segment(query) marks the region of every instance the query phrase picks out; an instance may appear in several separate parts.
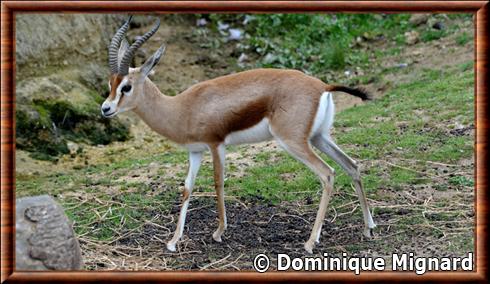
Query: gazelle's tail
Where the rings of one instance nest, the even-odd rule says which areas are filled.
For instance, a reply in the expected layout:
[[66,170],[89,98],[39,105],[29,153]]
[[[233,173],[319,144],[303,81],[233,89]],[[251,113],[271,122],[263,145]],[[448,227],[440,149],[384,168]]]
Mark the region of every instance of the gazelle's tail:
[[361,88],[353,88],[345,86],[339,85],[327,85],[326,90],[327,91],[337,91],[347,93],[354,96],[361,98],[363,100],[371,100],[372,96],[365,90]]

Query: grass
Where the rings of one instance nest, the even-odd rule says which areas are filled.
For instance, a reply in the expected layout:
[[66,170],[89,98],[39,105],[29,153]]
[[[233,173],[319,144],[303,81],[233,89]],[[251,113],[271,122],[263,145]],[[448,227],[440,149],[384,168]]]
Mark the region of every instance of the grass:
[[[473,250],[474,209],[473,204],[473,167],[460,162],[472,159],[475,139],[471,136],[474,118],[474,66],[472,61],[443,70],[414,70],[412,66],[398,70],[384,70],[382,74],[367,75],[362,80],[384,81],[382,75],[389,72],[407,72],[418,73],[409,83],[391,84],[384,96],[371,102],[351,108],[337,114],[333,136],[340,147],[361,165],[363,183],[375,219],[379,226],[377,233],[390,240],[356,241],[343,246],[350,253],[375,251],[381,256],[395,251],[417,249],[420,254],[430,254],[430,249],[455,254]],[[186,174],[187,152],[170,146],[166,152],[155,154],[130,155],[124,150],[108,150],[105,154],[110,161],[36,176],[16,175],[17,197],[47,193],[56,197],[74,223],[75,231],[85,243],[112,244],[129,232],[141,230],[149,221],[170,228],[175,224],[180,201],[180,194]],[[321,190],[316,176],[303,165],[281,151],[249,151],[247,146],[229,147],[228,152],[237,152],[246,158],[249,165],[242,165],[240,159],[228,160],[225,186],[226,202],[238,202],[247,205],[256,203],[305,208],[317,208]],[[338,165],[322,154],[326,162],[335,168],[335,193],[329,205],[327,224],[343,229],[362,225],[362,216],[352,184],[352,180]],[[284,45],[272,39],[268,52],[282,52],[290,60],[296,60],[291,52],[297,39],[292,33],[298,33],[297,29],[278,29],[290,21],[289,16],[277,16],[280,22],[275,24],[272,15],[261,15],[280,31],[282,40],[292,41]],[[214,192],[212,166],[207,154],[197,179],[193,195],[208,196]],[[344,56],[342,64],[363,61],[362,55],[327,55],[337,59]],[[377,56],[400,54],[404,49],[397,45],[386,51],[380,51]],[[455,41],[462,46],[470,41],[462,33]],[[327,19],[303,19],[305,27]],[[377,27],[373,26],[370,34],[365,37],[375,36]],[[299,69],[305,61],[300,58],[296,63]],[[287,67],[292,61],[281,63],[277,67]],[[306,66],[315,72],[317,67],[312,63]],[[210,211],[215,209],[214,199],[210,200]],[[343,20],[341,16],[335,24],[340,28]],[[262,26],[264,36],[270,27]],[[388,20],[377,25],[390,25]],[[217,253],[216,259],[225,257]],[[427,253],[425,244],[431,247]]]
[[[462,117],[468,117],[467,123],[473,116],[473,71],[465,64],[459,67],[458,72],[426,70],[413,82],[397,86],[382,98],[358,107],[351,108],[337,115],[334,136],[341,147],[355,159],[365,164],[369,161],[377,166],[363,166],[363,181],[368,196],[376,201],[384,198],[380,189],[396,192],[415,186],[434,185],[436,172],[423,172],[427,167],[427,163],[413,163],[414,160],[455,164],[461,159],[470,158],[473,152],[473,139],[467,136],[455,136],[447,132],[448,126]],[[152,175],[135,182],[127,181],[132,172],[142,173],[152,163],[173,167],[186,164],[187,155],[182,149],[156,155],[138,158],[126,157],[111,152],[107,154],[119,156],[113,163],[96,165],[63,173],[39,177],[17,176],[17,196],[49,193],[58,197],[65,207],[69,217],[75,221],[75,227],[79,235],[88,235],[97,240],[109,240],[115,236],[116,228],[134,229],[145,220],[151,220],[157,212],[169,215],[173,205],[178,204],[179,191],[186,172],[183,168],[173,175],[166,174],[161,168]],[[253,159],[255,165],[246,169],[243,177],[226,179],[226,193],[242,200],[258,200],[262,202],[276,204],[283,201],[318,200],[320,185],[314,174],[284,152],[259,152]],[[324,156],[325,160],[336,169],[335,186],[340,195],[332,200],[333,206],[340,206],[353,198],[344,194],[352,191],[351,180],[339,166]],[[196,191],[213,192],[212,167],[208,160],[204,165],[196,182]],[[465,176],[454,175],[438,186],[438,191],[474,185],[473,181]],[[228,172],[233,173],[239,166],[231,164]],[[407,225],[419,222],[415,220],[406,220]],[[239,151],[244,151],[239,147],[234,148]]]
[[[238,64],[237,68],[264,67],[297,69],[316,76],[323,80],[338,79],[338,73],[347,70],[372,70],[374,65],[387,55],[396,55],[407,46],[405,33],[409,31],[416,31],[420,34],[419,39],[423,42],[428,42],[440,39],[456,32],[459,26],[448,21],[470,21],[472,14],[454,14],[449,17],[435,13],[427,24],[415,25],[410,23],[411,14],[279,14],[251,15],[241,14],[237,15],[215,14],[212,15],[197,15],[198,18],[207,17],[209,22],[207,28],[197,29],[195,35],[201,43],[201,47],[217,50],[222,50],[227,46],[232,50],[229,65],[237,65],[236,61],[242,53],[252,57],[254,63],[250,65]],[[225,30],[219,30],[219,26],[224,23],[244,31],[244,38],[239,42],[225,40]],[[472,35],[462,33],[456,40],[458,44],[463,45],[472,40]],[[438,30],[431,26],[437,21],[443,26]],[[383,48],[377,48],[383,44]]]
[[[233,53],[230,64],[236,64],[236,59],[242,52],[254,58],[255,67],[266,67],[298,69],[317,76],[322,79],[326,79],[330,72],[354,67],[369,68],[373,61],[373,57],[382,56],[375,51],[369,53],[366,49],[358,48],[362,45],[372,45],[383,41],[392,42],[410,28],[408,21],[410,14],[377,15],[371,14],[304,14],[234,15],[215,14],[207,16],[201,15],[197,17],[209,17],[210,25],[205,29],[199,29],[195,32],[195,36],[201,38],[201,47],[220,50],[223,45],[233,46]],[[224,32],[219,30],[219,25],[227,22],[232,27],[242,29],[245,33],[244,38],[237,44],[219,39]],[[404,46],[404,37],[400,44]],[[218,36],[209,36],[211,33]],[[246,26],[242,23],[246,21]]]

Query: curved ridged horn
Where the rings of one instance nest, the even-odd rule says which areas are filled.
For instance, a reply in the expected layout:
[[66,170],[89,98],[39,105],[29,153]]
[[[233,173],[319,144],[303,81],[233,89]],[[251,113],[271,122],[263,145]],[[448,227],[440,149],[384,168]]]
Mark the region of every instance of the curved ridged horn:
[[132,16],[130,16],[126,22],[122,25],[113,37],[111,41],[111,43],[109,47],[109,63],[111,71],[111,74],[117,74],[118,72],[118,53],[120,46],[120,44],[125,34],[129,27],[130,22],[132,18]]
[[149,39],[158,29],[160,25],[160,19],[157,19],[157,21],[153,28],[142,36],[141,37],[137,37],[135,42],[131,45],[124,55],[124,56],[121,61],[119,68],[119,72],[118,73],[123,76],[128,74],[129,70],[129,65],[137,49]]

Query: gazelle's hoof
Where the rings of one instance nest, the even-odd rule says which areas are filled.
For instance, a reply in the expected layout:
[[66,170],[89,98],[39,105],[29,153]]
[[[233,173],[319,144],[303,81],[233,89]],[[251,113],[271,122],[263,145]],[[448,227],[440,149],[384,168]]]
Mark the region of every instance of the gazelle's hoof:
[[373,228],[369,228],[365,227],[363,233],[364,236],[368,238],[372,238],[372,232]]
[[212,236],[215,241],[218,242],[222,242],[222,237],[221,239],[222,232],[216,231],[215,231]]
[[304,245],[305,250],[310,254],[314,253],[313,252],[313,248],[315,247],[315,241],[313,240],[308,240]]
[[174,252],[176,251],[176,244],[174,243],[170,243],[169,241],[166,246],[169,251]]

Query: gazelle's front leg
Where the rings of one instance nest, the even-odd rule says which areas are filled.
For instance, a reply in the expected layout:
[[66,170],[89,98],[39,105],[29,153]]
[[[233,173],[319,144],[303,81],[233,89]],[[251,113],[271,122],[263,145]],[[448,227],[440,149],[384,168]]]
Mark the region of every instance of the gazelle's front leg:
[[190,200],[190,198],[195,182],[196,177],[200,167],[202,158],[202,152],[189,152],[189,168],[187,177],[185,181],[185,185],[183,193],[183,201],[179,217],[174,234],[173,238],[167,243],[167,249],[171,251],[176,251],[176,244],[181,237],[183,233],[184,224],[185,224],[186,215]]
[[224,200],[224,179],[225,157],[225,148],[223,144],[217,145],[210,145],[211,154],[212,154],[214,174],[215,186],[215,191],[216,189],[218,207],[219,223],[217,230],[213,234],[213,239],[218,242],[222,241],[221,237],[227,226],[226,214]]

